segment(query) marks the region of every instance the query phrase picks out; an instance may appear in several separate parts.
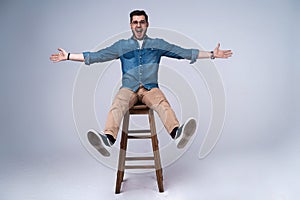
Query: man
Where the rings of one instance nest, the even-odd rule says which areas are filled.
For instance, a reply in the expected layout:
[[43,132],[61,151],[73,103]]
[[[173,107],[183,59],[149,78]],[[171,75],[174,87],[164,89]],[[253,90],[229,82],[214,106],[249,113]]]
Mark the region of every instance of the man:
[[158,83],[158,70],[161,57],[163,56],[180,59],[187,59],[194,63],[197,59],[208,58],[227,58],[232,56],[232,50],[219,50],[220,44],[212,51],[200,51],[197,49],[185,49],[176,45],[168,43],[162,39],[153,39],[147,36],[147,29],[149,25],[148,16],[143,10],[135,10],[130,13],[130,26],[133,34],[131,38],[120,40],[108,47],[95,52],[84,52],[79,54],[67,53],[63,48],[58,48],[59,53],[51,54],[50,61],[57,62],[68,60],[85,62],[88,65],[98,62],[103,62],[115,59],[120,59],[122,67],[122,86],[116,95],[114,99],[108,115],[104,131],[99,133],[93,129],[88,132],[88,140],[103,156],[109,156],[108,150],[115,142],[121,121],[126,111],[140,101],[157,112],[167,131],[174,140],[178,140],[177,147],[183,149],[196,130],[196,120],[192,118],[188,119],[184,124],[180,125],[173,110],[163,93],[159,88]]

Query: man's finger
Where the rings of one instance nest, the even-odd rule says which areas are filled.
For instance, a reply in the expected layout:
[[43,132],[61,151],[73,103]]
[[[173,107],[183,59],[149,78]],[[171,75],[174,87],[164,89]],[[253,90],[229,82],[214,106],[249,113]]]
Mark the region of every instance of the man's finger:
[[63,52],[64,52],[64,49],[60,48],[58,48],[58,51]]

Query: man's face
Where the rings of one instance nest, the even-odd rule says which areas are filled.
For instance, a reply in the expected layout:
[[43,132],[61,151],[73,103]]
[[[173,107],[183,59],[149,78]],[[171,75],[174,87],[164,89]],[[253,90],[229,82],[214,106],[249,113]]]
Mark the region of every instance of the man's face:
[[135,39],[140,40],[142,40],[144,37],[147,31],[148,25],[148,24],[145,19],[145,16],[141,15],[142,16],[133,16],[132,19],[131,24],[130,22],[131,29],[135,38]]

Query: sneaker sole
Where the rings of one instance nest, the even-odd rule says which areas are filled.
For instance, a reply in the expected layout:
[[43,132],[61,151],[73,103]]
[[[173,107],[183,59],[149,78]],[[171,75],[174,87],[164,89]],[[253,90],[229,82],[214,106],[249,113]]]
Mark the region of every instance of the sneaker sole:
[[109,151],[107,151],[102,142],[100,138],[99,139],[100,135],[98,136],[95,132],[91,131],[89,131],[87,135],[89,141],[92,146],[102,155],[106,157],[109,157],[110,155]]
[[185,147],[188,142],[195,132],[196,128],[196,121],[195,119],[191,119],[184,125],[183,129],[183,133],[182,133],[183,135],[180,141],[179,142],[178,141],[177,148],[181,149]]

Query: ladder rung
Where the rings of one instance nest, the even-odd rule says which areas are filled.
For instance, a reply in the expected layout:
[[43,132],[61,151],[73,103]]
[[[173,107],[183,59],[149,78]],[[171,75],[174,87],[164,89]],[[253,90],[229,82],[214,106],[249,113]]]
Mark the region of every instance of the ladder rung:
[[128,133],[151,133],[151,130],[128,130]]
[[153,165],[127,165],[126,164],[125,169],[151,169],[156,167]]
[[135,135],[137,136],[133,135],[128,135],[128,139],[151,139],[151,135]]
[[154,160],[154,157],[126,157],[126,159],[124,160],[129,161],[144,160]]

